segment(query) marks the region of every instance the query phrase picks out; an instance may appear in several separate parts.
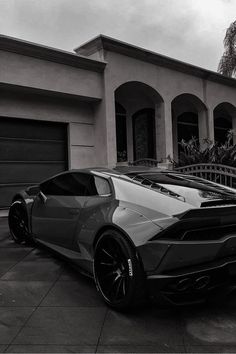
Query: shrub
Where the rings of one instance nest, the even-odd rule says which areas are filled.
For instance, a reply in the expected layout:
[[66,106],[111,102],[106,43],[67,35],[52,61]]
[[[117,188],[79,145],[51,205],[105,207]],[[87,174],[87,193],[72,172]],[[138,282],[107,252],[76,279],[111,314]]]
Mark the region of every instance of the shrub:
[[174,167],[180,167],[193,164],[208,163],[221,164],[236,167],[236,145],[232,145],[233,131],[231,129],[228,133],[226,142],[224,144],[214,143],[208,139],[204,139],[203,143],[203,147],[200,147],[199,140],[194,137],[187,142],[183,140],[179,143],[181,147],[180,152],[179,158],[178,162],[173,160],[169,159],[174,165]]

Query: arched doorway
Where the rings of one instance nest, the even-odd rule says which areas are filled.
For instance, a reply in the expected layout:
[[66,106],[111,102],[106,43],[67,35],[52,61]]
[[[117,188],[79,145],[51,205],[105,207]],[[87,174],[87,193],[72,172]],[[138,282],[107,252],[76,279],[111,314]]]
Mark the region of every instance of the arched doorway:
[[155,135],[155,110],[151,108],[147,108],[139,111],[134,114],[132,118],[133,122],[133,148],[134,160],[145,158],[156,158]]
[[233,119],[236,115],[236,108],[232,105],[230,103],[224,102],[215,107],[214,112],[214,134],[215,142],[219,143],[220,144],[224,144],[227,140],[229,131],[233,128]]
[[207,117],[207,112],[206,108],[204,104],[198,97],[191,94],[186,93],[178,96],[172,101],[172,110],[173,132],[174,159],[177,162],[180,152],[182,151],[181,144],[180,144],[182,140],[188,141],[194,138],[199,139],[200,144],[203,144],[204,140],[207,136],[208,132]]
[[183,140],[187,142],[188,141],[193,138],[199,139],[198,117],[197,113],[190,112],[184,112],[177,117],[177,129],[178,149],[178,156],[182,150],[181,143]]
[[214,132],[215,142],[218,142],[219,144],[223,144],[226,142],[229,131],[232,129],[232,123],[231,119],[223,118],[224,117],[219,117],[214,120]]
[[[160,159],[166,157],[165,148],[166,148],[164,138],[164,115],[163,100],[159,93],[147,84],[141,82],[131,81],[123,84],[115,90],[116,114],[116,135],[117,157],[117,162],[125,162],[125,157],[127,162],[147,157]],[[125,145],[125,139],[127,143],[127,159],[125,153],[123,153]],[[126,137],[125,134],[125,125],[126,127]]]

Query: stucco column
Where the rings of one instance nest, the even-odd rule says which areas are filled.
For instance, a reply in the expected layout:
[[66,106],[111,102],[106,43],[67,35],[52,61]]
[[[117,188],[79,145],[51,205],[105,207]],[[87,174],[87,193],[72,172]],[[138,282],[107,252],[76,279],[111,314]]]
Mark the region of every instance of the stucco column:
[[203,149],[205,148],[205,144],[204,139],[208,138],[208,115],[206,110],[203,110],[198,113],[198,117],[199,135],[199,140],[201,148]]
[[159,161],[164,160],[166,156],[165,155],[165,141],[163,132],[164,132],[165,127],[164,108],[164,104],[163,102],[159,102],[155,104],[155,133],[156,153],[156,159]]
[[116,124],[115,105],[115,101],[114,94],[112,90],[111,91],[107,90],[110,91],[106,93],[106,127],[107,149],[107,164],[108,168],[113,168],[116,166],[117,162],[117,157],[116,136]]
[[178,162],[178,134],[177,117],[172,113],[172,123],[173,145],[173,157],[174,161]]
[[102,166],[112,168],[116,166],[117,159],[116,144],[116,131],[115,108],[115,103],[113,91],[109,92],[109,89],[104,95],[103,99],[96,107],[94,111],[95,113],[95,149],[94,164],[97,166]]
[[208,112],[208,139],[213,142],[214,142],[214,112],[212,108],[209,108],[207,114]]
[[162,152],[162,157],[165,163],[169,161],[165,159],[169,156],[172,160],[173,158],[173,136],[172,121],[172,117],[171,102],[167,101],[166,100],[163,104],[163,108],[162,113],[164,116],[164,121],[163,118],[164,124],[164,129],[161,129],[159,139],[160,137],[160,146],[164,146],[161,148]]

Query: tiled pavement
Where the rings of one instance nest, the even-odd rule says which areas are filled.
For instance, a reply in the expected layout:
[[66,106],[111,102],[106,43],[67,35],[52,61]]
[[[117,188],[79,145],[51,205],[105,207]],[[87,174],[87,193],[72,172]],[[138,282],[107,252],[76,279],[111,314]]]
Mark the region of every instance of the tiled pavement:
[[93,282],[79,274],[64,262],[45,250],[19,246],[10,241],[6,218],[0,218],[0,352],[34,353],[77,352],[102,353],[195,352],[236,352],[236,301],[234,293],[225,301],[219,301],[206,305],[179,308],[167,306],[150,305],[127,314],[122,314],[109,310],[99,298]]

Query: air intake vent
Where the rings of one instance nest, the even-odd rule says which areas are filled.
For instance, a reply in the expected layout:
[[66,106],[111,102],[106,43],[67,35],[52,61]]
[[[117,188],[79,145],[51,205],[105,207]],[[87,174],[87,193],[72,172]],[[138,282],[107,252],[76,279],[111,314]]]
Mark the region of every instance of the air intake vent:
[[225,225],[227,226],[223,226],[215,228],[206,228],[191,230],[185,232],[182,237],[182,240],[191,241],[203,241],[216,240],[221,239],[229,235],[235,234],[236,237],[236,225]]

